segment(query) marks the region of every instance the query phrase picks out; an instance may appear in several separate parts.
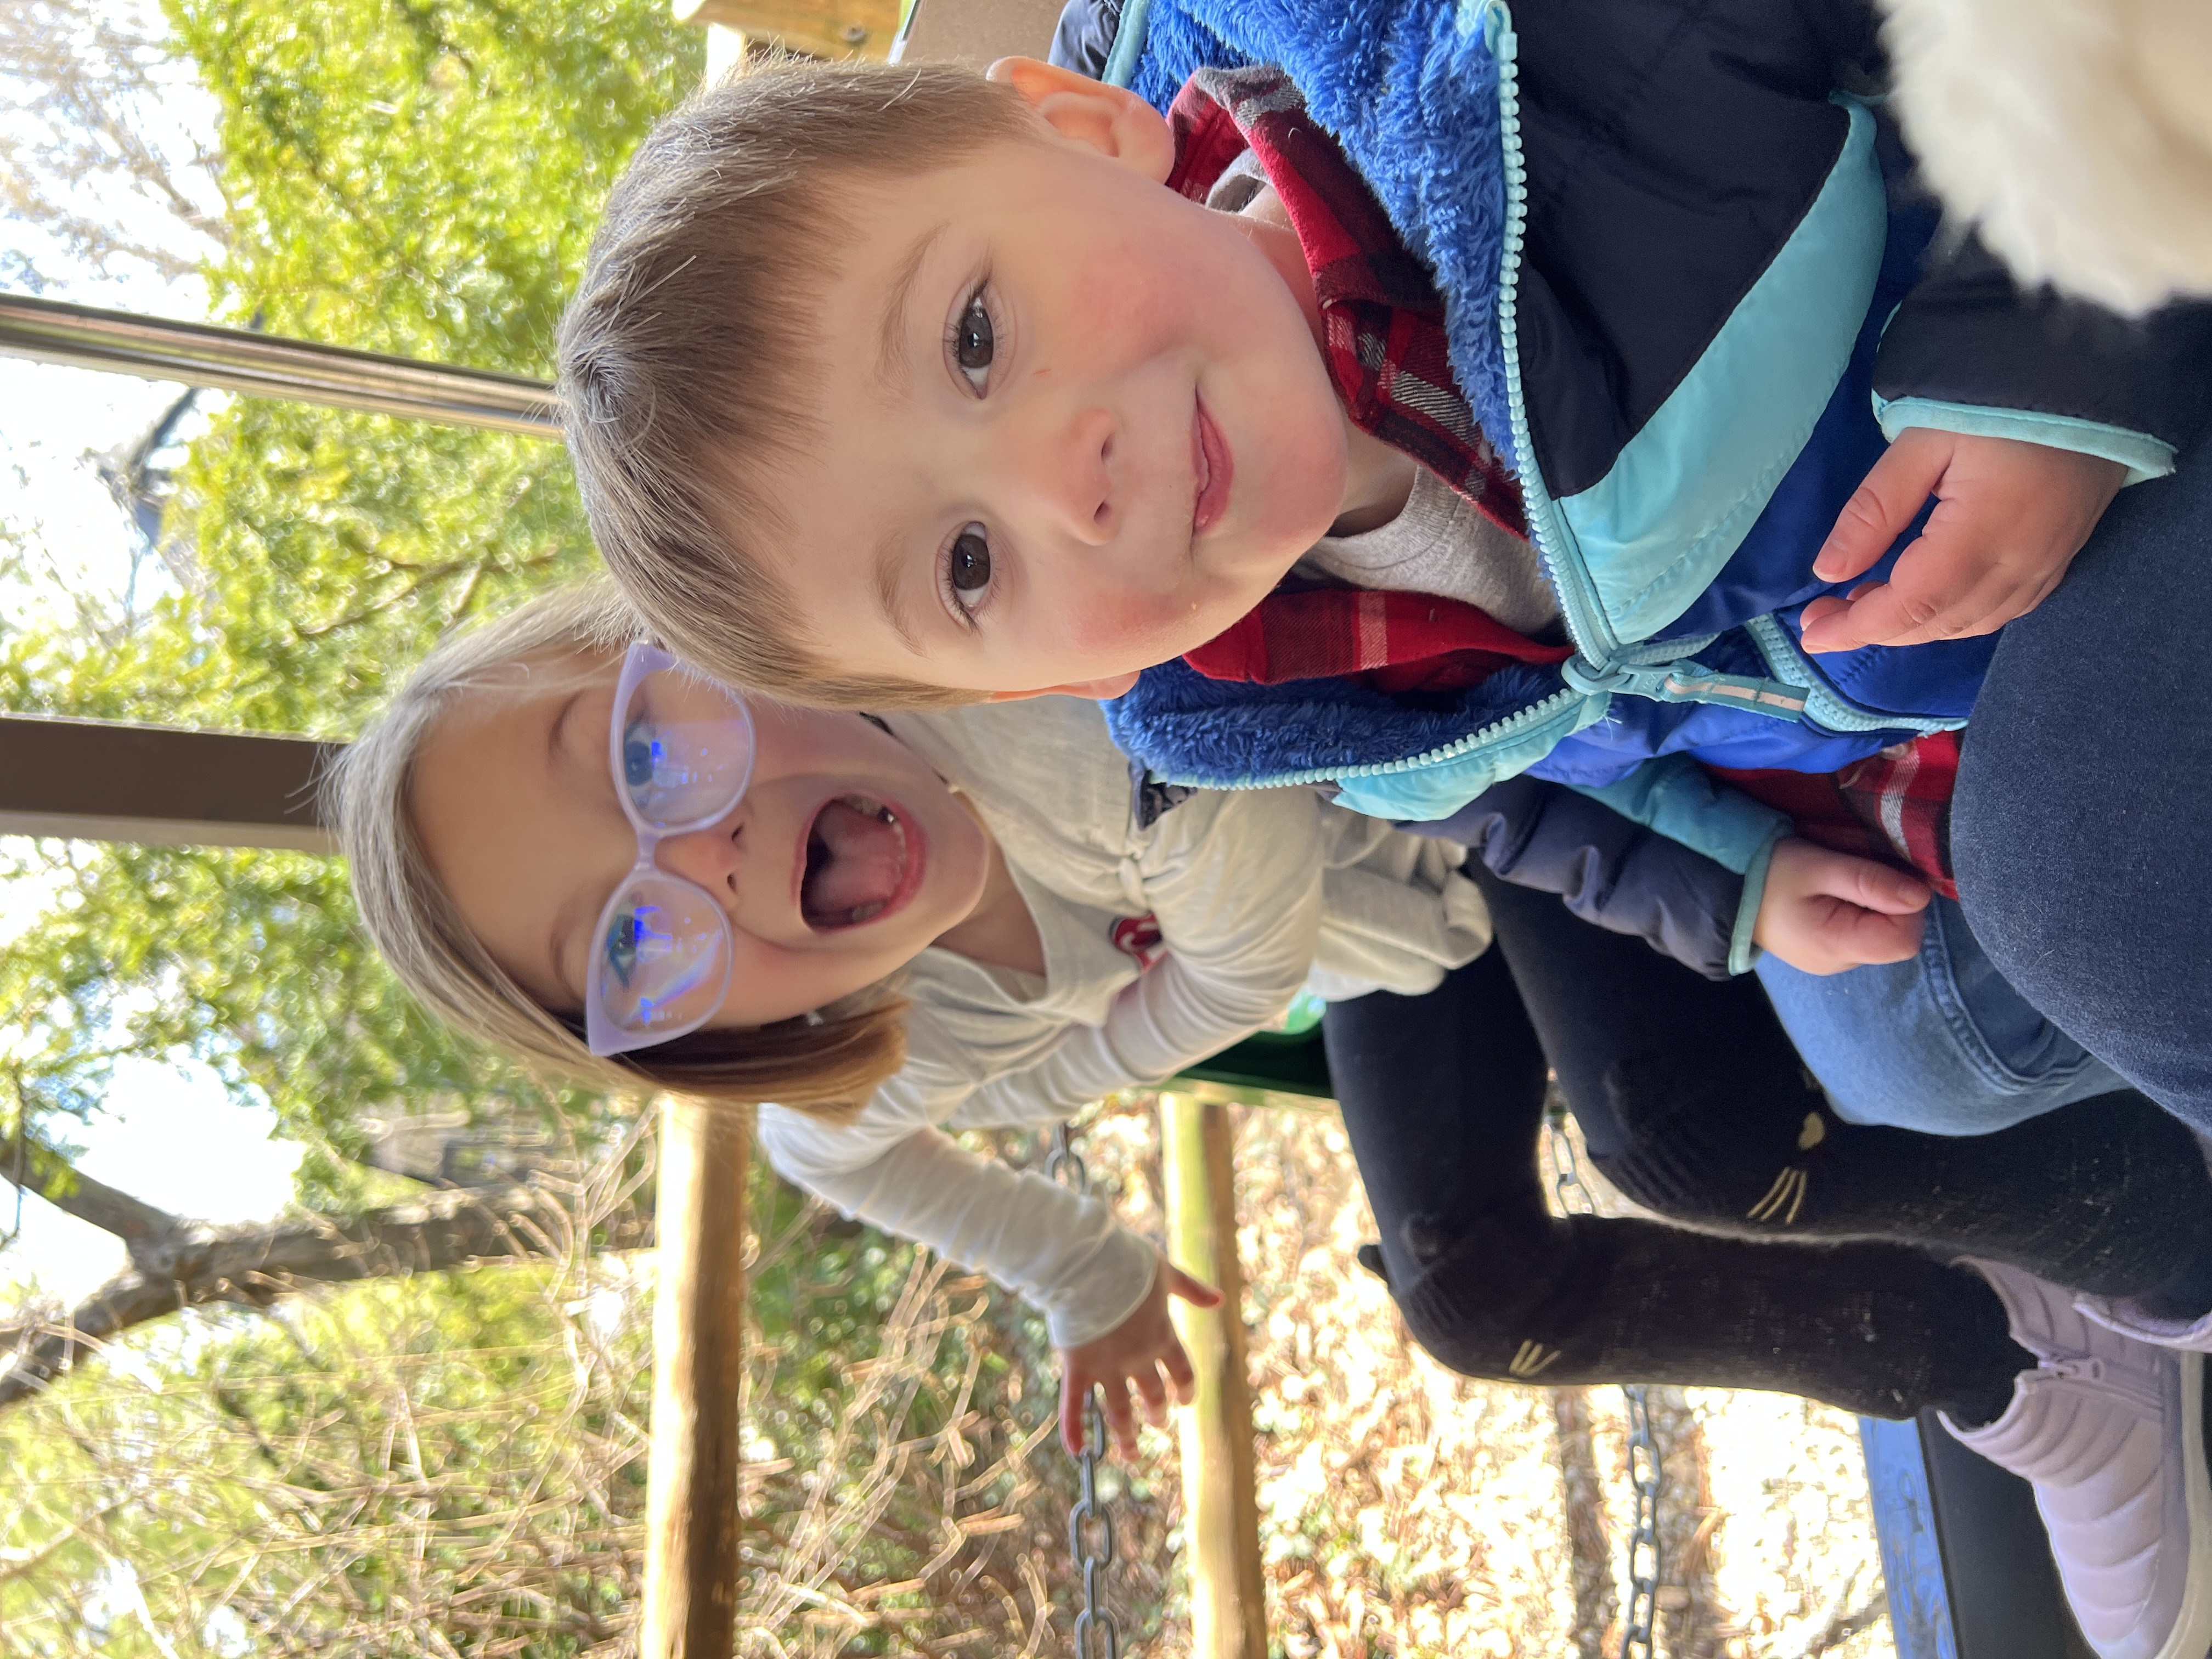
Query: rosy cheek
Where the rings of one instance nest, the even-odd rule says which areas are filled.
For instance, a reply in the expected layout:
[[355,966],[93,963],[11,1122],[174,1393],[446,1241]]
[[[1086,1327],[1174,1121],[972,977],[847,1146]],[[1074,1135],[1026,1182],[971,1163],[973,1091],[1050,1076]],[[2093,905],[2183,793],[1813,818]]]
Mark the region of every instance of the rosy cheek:
[[1185,631],[1191,607],[1188,598],[1178,592],[1133,592],[1126,590],[1090,595],[1068,612],[1066,646],[1073,655],[1109,657],[1120,666],[1133,665],[1129,659],[1160,641],[1173,643]]
[[1182,282],[1168,280],[1167,268],[1157,258],[1129,258],[1110,247],[1073,267],[1076,273],[1065,293],[1067,314],[1083,319],[1083,337],[1103,359],[1126,361],[1148,356],[1157,342],[1172,336],[1189,297]]

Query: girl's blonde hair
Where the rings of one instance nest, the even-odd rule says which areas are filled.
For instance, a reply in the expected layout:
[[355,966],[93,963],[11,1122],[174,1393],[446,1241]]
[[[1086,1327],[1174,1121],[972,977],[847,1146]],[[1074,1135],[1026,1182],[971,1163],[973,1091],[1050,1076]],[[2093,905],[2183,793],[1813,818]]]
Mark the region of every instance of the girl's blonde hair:
[[647,635],[644,626],[608,580],[595,579],[548,593],[441,641],[368,730],[346,749],[325,781],[325,808],[349,864],[359,911],[368,934],[404,986],[449,1025],[504,1049],[526,1065],[609,1090],[664,1089],[718,1103],[748,1103],[769,1100],[835,1120],[848,1118],[904,1060],[903,1002],[878,984],[810,1014],[753,1029],[712,1030],[611,1059],[591,1055],[580,1025],[543,1007],[490,957],[436,880],[409,807],[415,761],[427,738],[466,696],[541,693],[574,678],[595,678],[602,670],[574,662],[575,653],[615,654]]

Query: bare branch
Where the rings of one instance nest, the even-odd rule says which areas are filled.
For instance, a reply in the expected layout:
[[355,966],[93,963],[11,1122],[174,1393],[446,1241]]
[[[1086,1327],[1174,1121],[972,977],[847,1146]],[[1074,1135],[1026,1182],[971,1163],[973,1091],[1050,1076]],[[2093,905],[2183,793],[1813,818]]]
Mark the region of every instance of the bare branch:
[[60,1154],[29,1137],[0,1139],[0,1179],[16,1184],[70,1215],[114,1235],[130,1247],[135,1261],[140,1243],[171,1236],[184,1224],[178,1217],[112,1188],[79,1170]]
[[[219,171],[198,139],[179,130],[158,139],[147,128],[161,125],[165,97],[190,83],[189,68],[165,35],[158,9],[147,4],[114,5],[101,0],[16,0],[0,9],[0,111],[14,118],[0,131],[0,207],[52,235],[72,257],[103,272],[116,257],[143,261],[171,280],[192,272],[199,253],[220,247],[228,239]],[[89,205],[119,187],[159,214],[143,234],[124,228],[112,210]]]
[[[568,1255],[590,1223],[562,1196],[535,1186],[441,1194],[427,1201],[378,1211],[342,1221],[322,1218],[245,1227],[215,1228],[171,1219],[168,1231],[132,1243],[133,1267],[88,1297],[64,1318],[0,1327],[0,1344],[15,1349],[13,1365],[0,1373],[0,1407],[32,1394],[124,1332],[186,1307],[221,1303],[263,1307],[301,1286],[438,1271],[485,1259],[561,1259]],[[605,1249],[640,1249],[652,1243],[652,1218],[641,1210],[627,1209],[599,1218]],[[102,1188],[127,1205],[138,1202]]]

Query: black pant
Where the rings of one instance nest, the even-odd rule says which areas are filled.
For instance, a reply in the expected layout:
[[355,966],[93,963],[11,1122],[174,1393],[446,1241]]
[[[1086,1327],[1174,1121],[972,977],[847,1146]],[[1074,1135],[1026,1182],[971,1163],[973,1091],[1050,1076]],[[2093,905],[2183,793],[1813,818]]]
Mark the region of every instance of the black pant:
[[[1996,1415],[2028,1356],[2010,1341],[2001,1307],[1983,1279],[1945,1261],[1965,1254],[2001,1259],[2077,1289],[2132,1294],[2212,1259],[2212,1181],[2188,1131],[2140,1096],[2106,1096],[1985,1137],[1948,1138],[1848,1125],[1829,1113],[1753,980],[1714,984],[1629,939],[1577,921],[1553,897],[1485,878],[1498,946],[1422,998],[1379,994],[1331,1007],[1324,1033],[1347,1128],[1382,1234],[1381,1264],[1413,1331],[1441,1362],[1468,1375],[1553,1383],[1639,1382],[1782,1389],[1874,1415],[1905,1417],[1930,1404],[1976,1421]],[[1607,1177],[1643,1206],[1691,1225],[1548,1214],[1534,1160],[1548,1063]]]

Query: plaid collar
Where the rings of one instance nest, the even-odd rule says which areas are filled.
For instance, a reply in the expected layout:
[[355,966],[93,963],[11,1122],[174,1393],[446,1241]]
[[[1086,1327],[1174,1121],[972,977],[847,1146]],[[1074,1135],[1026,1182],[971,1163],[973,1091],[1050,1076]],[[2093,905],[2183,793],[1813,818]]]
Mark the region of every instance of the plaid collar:
[[[1449,367],[1443,304],[1425,268],[1405,249],[1374,196],[1329,136],[1308,116],[1301,95],[1279,67],[1261,66],[1234,70],[1201,70],[1183,87],[1169,112],[1177,155],[1167,186],[1202,203],[1232,163],[1249,149],[1261,166],[1286,210],[1310,269],[1323,325],[1322,356],[1338,394],[1355,426],[1411,455],[1512,534],[1528,536],[1520,492],[1511,471],[1480,430]],[[1555,660],[1570,653],[1534,646],[1474,607],[1434,595],[1324,588],[1278,593],[1185,660],[1209,678],[1272,682],[1397,667],[1387,690],[1471,684],[1504,659]],[[1295,625],[1275,612],[1296,610]]]

